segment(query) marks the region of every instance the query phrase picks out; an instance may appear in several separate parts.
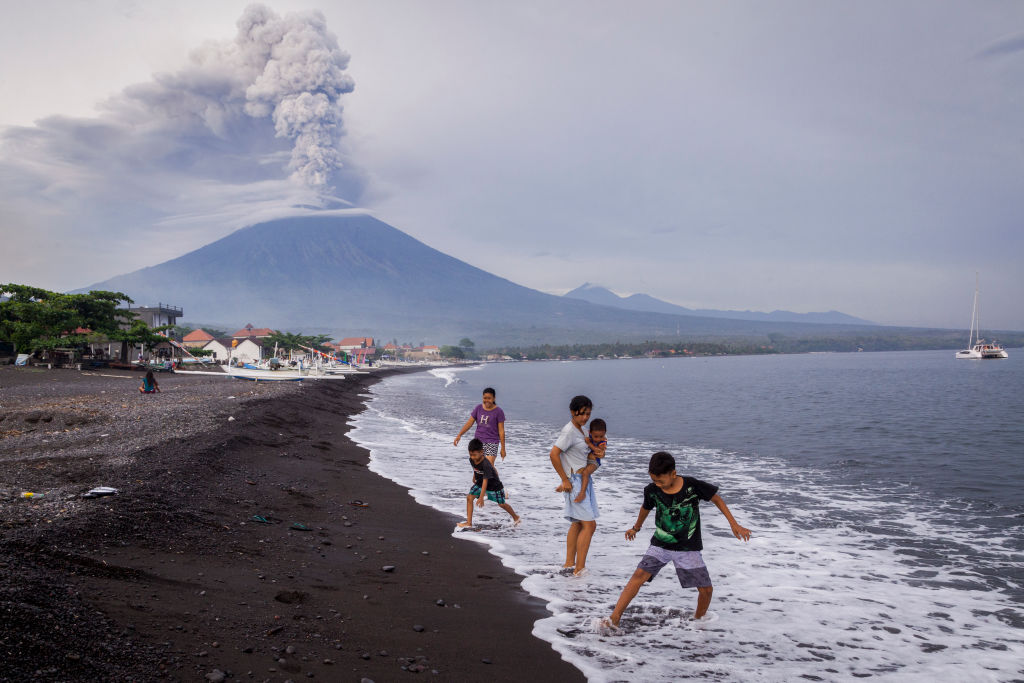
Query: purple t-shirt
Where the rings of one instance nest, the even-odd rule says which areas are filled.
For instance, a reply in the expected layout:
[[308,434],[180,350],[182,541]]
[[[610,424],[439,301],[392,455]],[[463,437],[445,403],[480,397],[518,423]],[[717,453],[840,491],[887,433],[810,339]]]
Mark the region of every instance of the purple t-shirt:
[[471,414],[477,425],[475,437],[485,443],[500,443],[498,424],[505,422],[505,416],[501,408],[496,406],[493,410],[489,411],[485,410],[482,404],[478,404],[473,410]]

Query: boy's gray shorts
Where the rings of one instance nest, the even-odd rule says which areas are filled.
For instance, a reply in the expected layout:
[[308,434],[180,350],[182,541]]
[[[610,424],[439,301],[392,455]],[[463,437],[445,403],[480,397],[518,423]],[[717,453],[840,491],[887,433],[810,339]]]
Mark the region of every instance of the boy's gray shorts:
[[651,574],[651,580],[669,562],[673,563],[681,586],[685,588],[711,586],[711,580],[700,551],[671,551],[657,546],[651,545],[641,559],[637,568]]

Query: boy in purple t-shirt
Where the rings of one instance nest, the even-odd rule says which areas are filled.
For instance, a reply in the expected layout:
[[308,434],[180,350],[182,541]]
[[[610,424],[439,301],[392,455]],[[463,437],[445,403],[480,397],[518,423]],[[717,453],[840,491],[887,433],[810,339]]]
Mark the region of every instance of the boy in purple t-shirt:
[[501,408],[495,404],[496,391],[489,387],[483,390],[481,403],[474,408],[469,418],[453,441],[453,445],[458,446],[461,438],[474,424],[478,425],[474,436],[482,442],[484,455],[492,466],[500,452],[501,459],[506,458],[505,445],[505,416]]

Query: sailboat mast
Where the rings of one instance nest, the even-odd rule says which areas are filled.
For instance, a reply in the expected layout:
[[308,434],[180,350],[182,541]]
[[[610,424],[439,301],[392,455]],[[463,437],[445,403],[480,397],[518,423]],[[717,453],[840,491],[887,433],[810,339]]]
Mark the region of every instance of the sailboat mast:
[[981,343],[981,308],[978,304],[978,292],[979,284],[977,271],[974,272],[974,305],[975,315],[974,320],[975,326],[975,339],[977,339],[979,344]]

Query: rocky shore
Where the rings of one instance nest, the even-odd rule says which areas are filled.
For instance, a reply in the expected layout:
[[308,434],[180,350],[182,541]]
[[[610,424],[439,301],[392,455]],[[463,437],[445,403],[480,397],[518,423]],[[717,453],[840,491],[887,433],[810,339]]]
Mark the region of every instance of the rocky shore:
[[[531,633],[533,622],[547,611],[519,588],[519,579],[477,544],[456,542],[450,535],[454,519],[416,504],[406,491],[366,469],[368,454],[345,438],[348,417],[362,409],[363,393],[378,376],[295,383],[250,383],[210,376],[158,375],[162,393],[141,396],[139,373],[32,369],[0,366],[0,680],[81,681],[196,680],[256,680],[392,681],[418,675],[440,680],[582,680],[581,674]],[[92,498],[81,495],[98,486],[116,487],[117,494]]]

